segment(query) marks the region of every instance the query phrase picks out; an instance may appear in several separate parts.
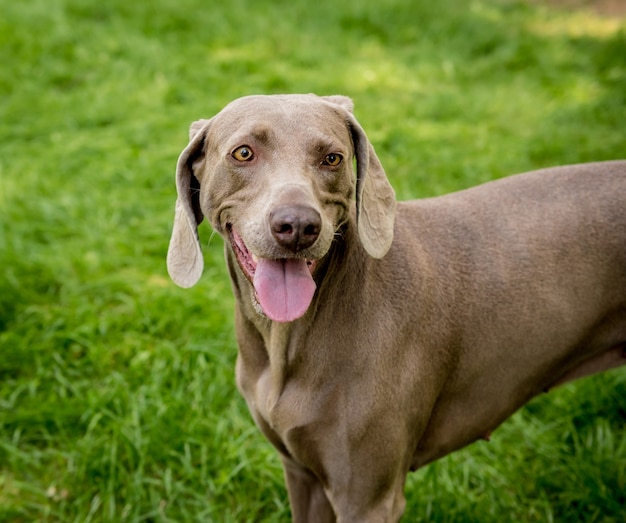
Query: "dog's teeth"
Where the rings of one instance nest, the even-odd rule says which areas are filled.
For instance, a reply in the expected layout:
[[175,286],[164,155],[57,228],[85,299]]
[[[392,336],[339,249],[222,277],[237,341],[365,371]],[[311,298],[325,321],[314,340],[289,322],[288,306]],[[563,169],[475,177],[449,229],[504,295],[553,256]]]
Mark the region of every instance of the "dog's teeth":
[[258,261],[258,257],[255,255],[251,253],[251,257],[254,263],[256,264]]

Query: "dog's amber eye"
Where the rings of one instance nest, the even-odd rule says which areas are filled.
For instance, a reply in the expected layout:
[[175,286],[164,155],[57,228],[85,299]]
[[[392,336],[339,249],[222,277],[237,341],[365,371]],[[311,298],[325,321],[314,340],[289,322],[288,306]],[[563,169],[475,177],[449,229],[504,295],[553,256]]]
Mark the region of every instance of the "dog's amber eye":
[[343,158],[340,154],[331,153],[333,154],[327,154],[322,163],[324,165],[332,167],[337,167],[342,162]]
[[254,155],[253,151],[247,146],[240,146],[231,153],[232,157],[241,162],[249,161],[253,159]]

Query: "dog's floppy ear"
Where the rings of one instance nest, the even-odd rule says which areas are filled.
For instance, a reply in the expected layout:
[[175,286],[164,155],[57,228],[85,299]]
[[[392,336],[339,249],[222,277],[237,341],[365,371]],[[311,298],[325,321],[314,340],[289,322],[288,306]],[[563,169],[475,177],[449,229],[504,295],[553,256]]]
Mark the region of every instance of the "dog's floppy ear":
[[170,276],[177,285],[187,288],[193,286],[199,279],[203,270],[203,258],[200,245],[197,228],[203,217],[199,202],[199,193],[200,185],[194,174],[194,169],[200,168],[204,161],[204,144],[207,131],[210,125],[210,120],[200,120],[192,124],[190,128],[190,141],[179,157],[177,165],[176,177],[177,197],[175,211],[174,223],[167,256],[167,269]]
[[357,209],[357,226],[360,239],[367,252],[374,258],[382,258],[388,252],[393,240],[396,206],[395,193],[376,154],[363,129],[350,113],[349,123],[355,150],[357,169],[356,197]]

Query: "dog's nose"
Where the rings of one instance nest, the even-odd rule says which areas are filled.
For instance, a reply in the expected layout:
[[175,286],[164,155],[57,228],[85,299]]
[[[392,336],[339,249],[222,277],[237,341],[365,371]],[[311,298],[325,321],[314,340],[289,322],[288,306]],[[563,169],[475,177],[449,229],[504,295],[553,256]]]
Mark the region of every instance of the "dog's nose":
[[281,246],[294,252],[298,252],[311,246],[317,239],[319,235],[321,227],[321,218],[319,213],[311,207],[295,205],[280,207],[271,212],[269,220],[272,234],[275,239]]

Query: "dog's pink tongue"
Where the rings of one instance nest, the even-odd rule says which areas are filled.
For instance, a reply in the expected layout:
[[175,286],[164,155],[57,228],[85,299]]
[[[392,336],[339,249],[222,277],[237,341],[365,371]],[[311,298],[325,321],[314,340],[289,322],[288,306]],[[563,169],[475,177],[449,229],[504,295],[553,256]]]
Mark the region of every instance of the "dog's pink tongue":
[[292,259],[271,260],[267,259],[258,259],[253,281],[259,302],[265,314],[272,320],[279,322],[289,322],[299,318],[305,313],[311,302],[316,289],[316,285],[307,266],[306,260]]

